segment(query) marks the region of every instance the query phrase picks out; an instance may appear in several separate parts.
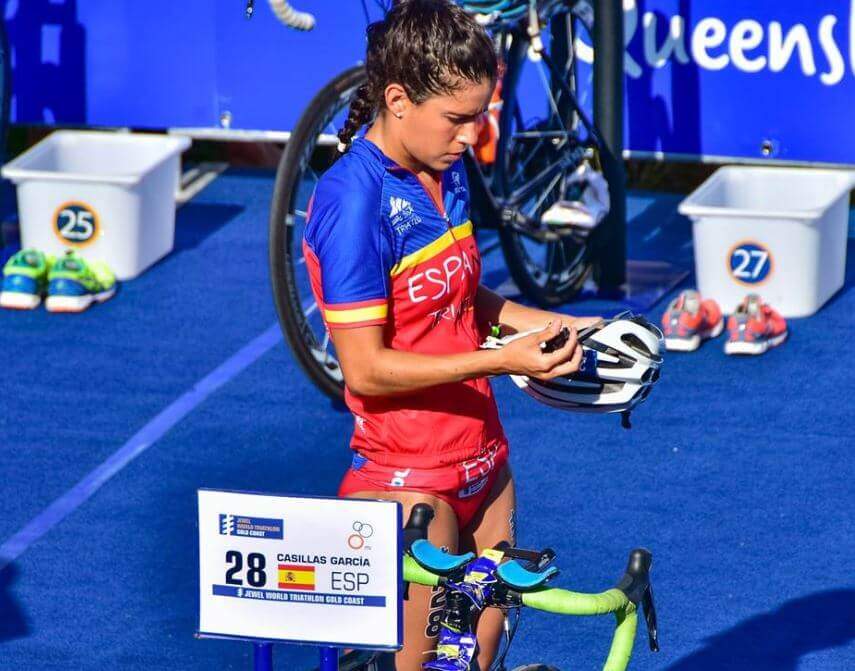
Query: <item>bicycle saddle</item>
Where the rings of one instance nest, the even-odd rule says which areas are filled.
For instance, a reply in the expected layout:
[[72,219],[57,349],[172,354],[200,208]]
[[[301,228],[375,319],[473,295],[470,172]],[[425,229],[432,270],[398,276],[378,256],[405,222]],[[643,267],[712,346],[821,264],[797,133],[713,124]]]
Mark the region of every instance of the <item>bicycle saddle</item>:
[[463,555],[457,555],[449,553],[435,546],[427,540],[420,539],[413,542],[410,548],[410,553],[417,563],[427,570],[445,577],[460,569],[475,558],[474,553],[469,552]]
[[523,567],[521,563],[515,560],[512,560],[500,565],[497,570],[497,575],[500,581],[512,589],[519,592],[530,591],[542,586],[560,572],[552,565],[542,572],[537,572],[531,571]]

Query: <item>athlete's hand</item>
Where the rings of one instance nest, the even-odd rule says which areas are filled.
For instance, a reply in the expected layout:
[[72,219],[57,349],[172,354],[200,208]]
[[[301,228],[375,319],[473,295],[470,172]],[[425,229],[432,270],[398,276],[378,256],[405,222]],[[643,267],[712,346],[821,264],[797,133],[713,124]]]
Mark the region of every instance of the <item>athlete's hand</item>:
[[[543,380],[571,374],[579,370],[583,351],[577,340],[577,332],[574,327],[566,324],[561,320],[553,320],[545,329],[514,341],[505,346],[500,350],[503,356],[505,373],[523,375]],[[543,344],[559,334],[560,330],[566,327],[570,334],[563,346],[549,353],[543,351]]]

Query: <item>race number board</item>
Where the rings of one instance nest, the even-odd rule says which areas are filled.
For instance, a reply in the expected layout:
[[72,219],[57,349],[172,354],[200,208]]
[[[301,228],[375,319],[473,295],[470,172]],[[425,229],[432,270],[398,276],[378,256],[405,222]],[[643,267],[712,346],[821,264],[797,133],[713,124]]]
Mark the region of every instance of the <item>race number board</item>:
[[200,593],[199,635],[270,640],[327,646],[373,649],[400,649],[402,641],[401,589],[402,585],[401,506],[396,502],[348,499],[296,497],[203,489],[198,490]]

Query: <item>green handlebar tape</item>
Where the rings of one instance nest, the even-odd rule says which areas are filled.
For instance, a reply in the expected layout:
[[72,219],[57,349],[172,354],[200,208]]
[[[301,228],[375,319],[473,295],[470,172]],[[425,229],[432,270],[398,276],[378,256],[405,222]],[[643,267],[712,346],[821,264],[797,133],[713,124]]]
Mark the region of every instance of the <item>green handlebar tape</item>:
[[625,671],[628,666],[632,653],[637,627],[637,613],[635,605],[630,602],[625,609],[616,612],[617,624],[608,657],[602,671]]
[[403,566],[404,579],[406,582],[430,586],[436,586],[439,581],[439,576],[428,571],[419,565],[412,557],[405,555]]
[[570,615],[600,615],[621,610],[629,603],[627,598],[619,589],[611,589],[605,592],[597,594],[586,594],[574,592],[558,588],[550,588],[521,594],[524,605],[548,612]]
[[584,594],[556,588],[552,588],[521,594],[524,605],[548,612],[570,615],[600,615],[612,612],[616,614],[617,624],[608,657],[602,671],[625,671],[630,659],[634,643],[637,626],[637,615],[636,608],[619,589],[614,589],[598,594]]

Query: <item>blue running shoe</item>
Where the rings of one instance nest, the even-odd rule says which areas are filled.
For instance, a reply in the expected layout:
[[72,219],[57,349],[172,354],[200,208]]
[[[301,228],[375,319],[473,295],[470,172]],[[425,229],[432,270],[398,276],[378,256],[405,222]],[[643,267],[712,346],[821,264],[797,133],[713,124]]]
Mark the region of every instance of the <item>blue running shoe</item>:
[[21,250],[12,256],[4,265],[2,289],[0,293],[0,307],[23,310],[36,308],[41,302],[47,288],[49,272],[54,261],[53,257],[31,248]]
[[96,261],[88,261],[70,249],[66,254],[54,263],[48,275],[48,296],[46,302],[46,309],[51,312],[82,312],[95,302],[103,302],[114,296],[116,289],[115,276],[105,263]]

